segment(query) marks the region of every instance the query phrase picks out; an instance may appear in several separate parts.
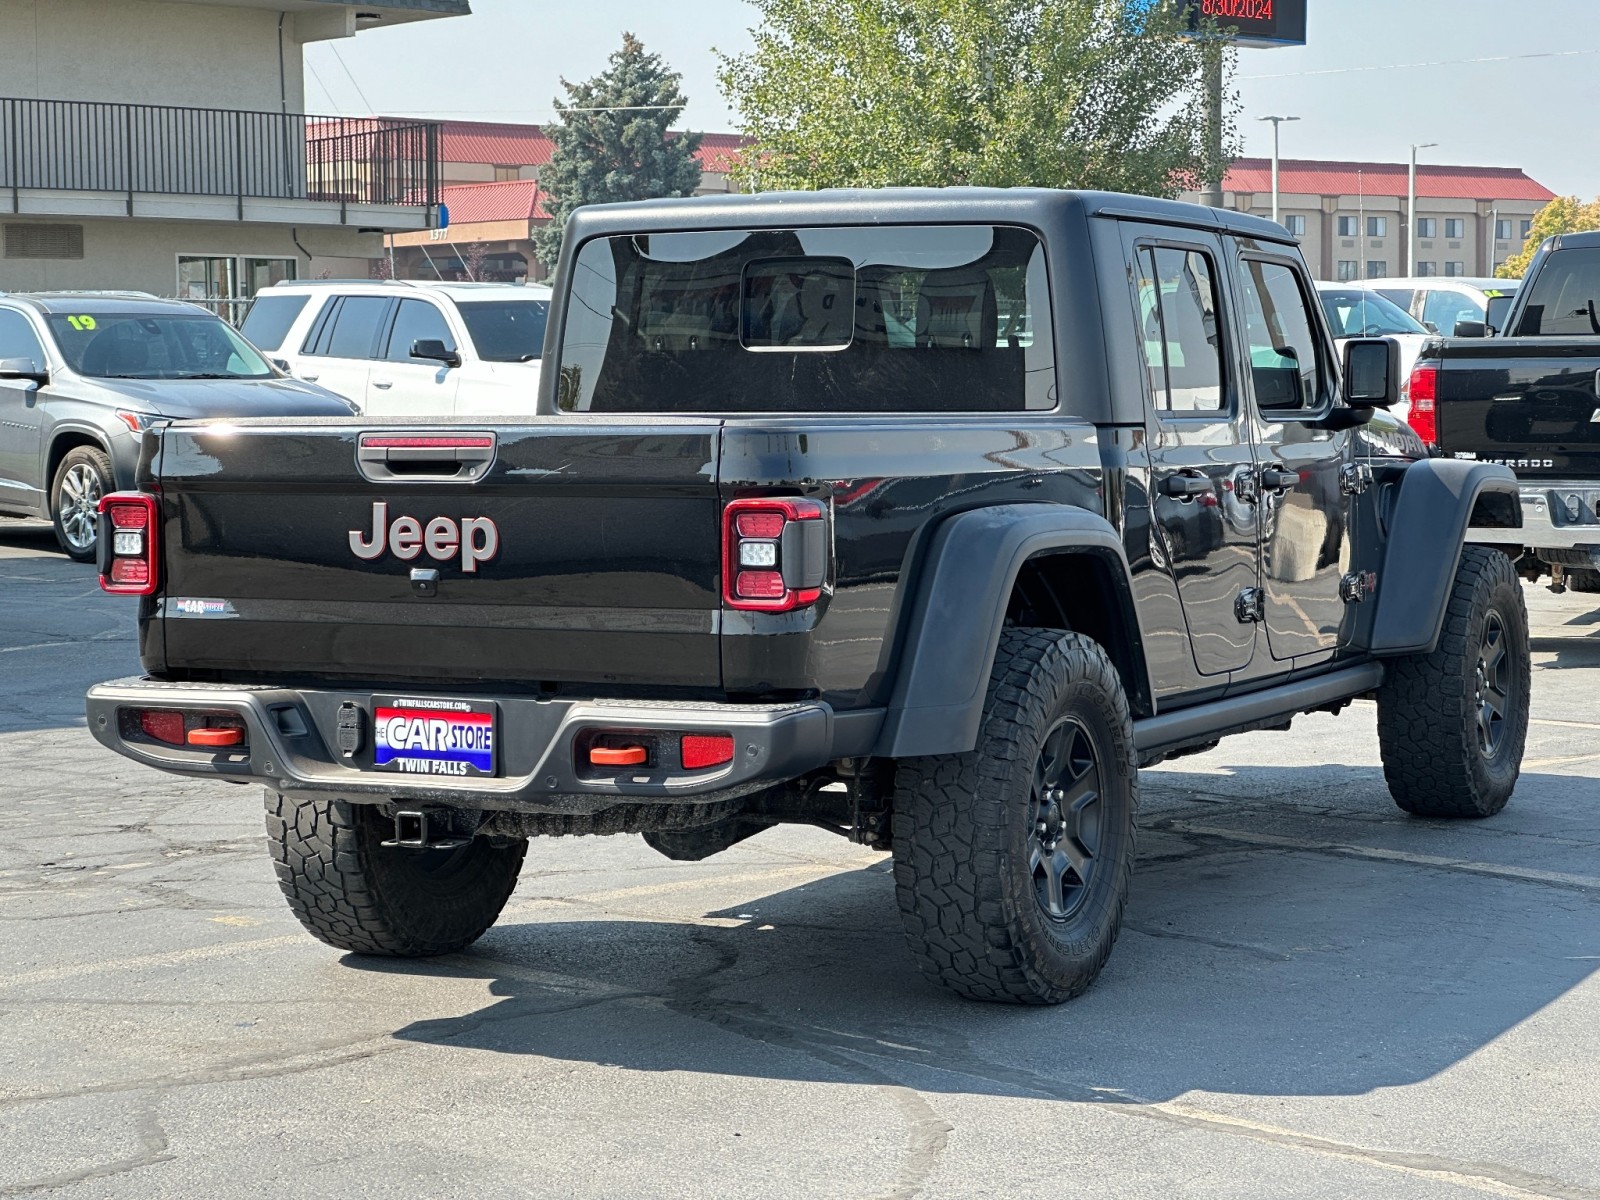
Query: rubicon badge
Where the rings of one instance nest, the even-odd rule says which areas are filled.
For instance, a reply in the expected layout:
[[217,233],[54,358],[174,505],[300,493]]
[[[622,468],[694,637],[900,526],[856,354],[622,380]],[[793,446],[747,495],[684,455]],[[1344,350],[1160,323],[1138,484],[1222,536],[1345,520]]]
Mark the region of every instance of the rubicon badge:
[[388,552],[401,561],[413,561],[424,552],[435,561],[444,562],[459,556],[461,568],[465,573],[476,573],[479,564],[494,559],[499,549],[499,534],[495,521],[486,517],[456,519],[440,516],[424,522],[409,515],[401,515],[389,520],[387,502],[378,501],[373,504],[370,531],[352,530],[348,534],[350,550],[358,558],[369,561],[378,559]]

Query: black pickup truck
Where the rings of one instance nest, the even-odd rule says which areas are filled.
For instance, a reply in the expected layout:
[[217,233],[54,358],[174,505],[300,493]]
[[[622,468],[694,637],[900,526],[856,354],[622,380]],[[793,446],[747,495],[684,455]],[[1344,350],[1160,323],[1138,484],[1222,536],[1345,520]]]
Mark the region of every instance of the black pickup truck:
[[572,220],[559,266],[537,416],[480,426],[333,420],[170,425],[145,438],[139,491],[104,501],[103,586],[138,595],[143,677],[96,686],[86,701],[93,736],[131,759],[175,773],[264,784],[277,875],[297,916],[319,939],[361,954],[424,955],[460,950],[493,923],[514,886],[529,836],[636,832],[671,859],[699,860],[780,822],[816,824],[893,854],[898,903],[914,952],[928,975],[969,997],[1042,1004],[1086,989],[1111,952],[1130,887],[1140,766],[1374,696],[1386,778],[1401,809],[1432,817],[1486,817],[1505,805],[1521,768],[1530,681],[1524,599],[1506,554],[1463,541],[1470,520],[1517,519],[1515,477],[1502,466],[1431,459],[1382,409],[1399,391],[1394,343],[1354,340],[1341,370],[1298,248],[1279,226],[1243,215],[1112,194],[954,189],[737,196],[582,209]]
[[1600,593],[1600,231],[1552,238],[1541,247],[1507,312],[1491,309],[1488,325],[1457,326],[1457,337],[1426,344],[1411,378],[1412,426],[1446,458],[1508,465],[1521,481],[1522,527],[1473,529],[1473,540],[1503,546],[1512,554],[1524,551],[1519,567],[1527,577],[1551,576],[1553,586]]

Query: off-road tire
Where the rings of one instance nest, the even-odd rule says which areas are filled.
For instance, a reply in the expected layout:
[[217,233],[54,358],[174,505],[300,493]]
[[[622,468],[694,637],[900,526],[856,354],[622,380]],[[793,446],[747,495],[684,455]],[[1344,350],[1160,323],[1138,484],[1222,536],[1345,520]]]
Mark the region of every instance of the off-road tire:
[[97,478],[97,494],[91,498],[94,502],[115,488],[113,468],[108,456],[95,446],[78,446],[69,451],[59,464],[50,484],[49,509],[58,543],[69,558],[79,562],[93,562],[96,557],[98,536],[95,523],[89,526],[90,537],[85,545],[80,534],[76,542],[70,535],[65,523],[72,519],[63,509],[72,505],[71,499],[64,496],[64,488],[70,476],[76,480],[89,471]]
[[[1058,1004],[1085,992],[1105,964],[1120,930],[1134,863],[1138,777],[1129,707],[1117,672],[1101,646],[1082,635],[1035,629],[1010,629],[1003,634],[991,674],[977,745],[972,752],[903,760],[896,770],[893,822],[894,871],[898,904],[913,953],[927,977],[967,998],[1025,1004]],[[1067,726],[1086,735],[1098,764],[1101,809],[1095,866],[1076,907],[1061,917],[1047,913],[1031,857],[1038,834],[1035,775],[1047,737]]]
[[[1400,808],[1417,816],[1441,818],[1484,818],[1504,808],[1517,782],[1526,739],[1531,675],[1527,614],[1521,585],[1510,559],[1498,550],[1468,545],[1463,551],[1436,650],[1393,660],[1377,696],[1380,751],[1389,791]],[[1497,626],[1505,643],[1501,669],[1505,690],[1499,737],[1490,752],[1480,725],[1480,664],[1486,653],[1494,657]]]
[[312,935],[335,948],[362,954],[392,957],[422,957],[454,953],[473,943],[495,922],[515,886],[527,847],[526,840],[477,838],[455,850],[423,851],[380,845],[393,834],[394,822],[380,806],[352,804],[341,800],[294,801],[269,790],[266,795],[268,841],[278,880],[295,916]]

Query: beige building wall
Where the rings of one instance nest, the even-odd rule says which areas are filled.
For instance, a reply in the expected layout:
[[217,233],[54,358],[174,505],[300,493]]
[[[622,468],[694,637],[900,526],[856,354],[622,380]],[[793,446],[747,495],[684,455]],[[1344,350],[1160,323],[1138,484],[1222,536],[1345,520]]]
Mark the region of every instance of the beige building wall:
[[314,278],[325,268],[336,274],[345,264],[334,260],[360,260],[359,275],[366,276],[366,263],[382,254],[382,236],[338,228],[299,228],[297,246],[294,231],[285,226],[243,223],[92,220],[75,223],[83,226],[84,256],[81,260],[0,258],[0,291],[132,289],[169,297],[178,293],[178,260],[180,256],[295,259],[299,278]]
[[283,21],[282,78],[279,72],[279,14],[268,9],[138,0],[0,0],[0,51],[4,57],[0,95],[22,98],[116,102],[267,111],[304,112],[303,54],[292,13]]

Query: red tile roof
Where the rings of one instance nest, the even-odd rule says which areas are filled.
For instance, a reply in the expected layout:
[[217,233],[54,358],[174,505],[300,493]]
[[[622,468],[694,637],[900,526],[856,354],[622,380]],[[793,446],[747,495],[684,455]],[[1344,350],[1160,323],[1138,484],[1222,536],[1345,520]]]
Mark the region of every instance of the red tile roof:
[[486,222],[544,220],[550,217],[543,204],[544,194],[535,180],[513,180],[504,182],[478,183],[446,186],[442,190],[441,201],[450,209],[451,226]]
[[[1408,165],[1398,164],[1285,159],[1280,162],[1280,191],[1290,194],[1404,196],[1408,193]],[[1418,165],[1417,195],[1431,198],[1548,201],[1556,194],[1515,168]],[[1245,158],[1235,160],[1224,180],[1225,192],[1271,193],[1270,159]]]

